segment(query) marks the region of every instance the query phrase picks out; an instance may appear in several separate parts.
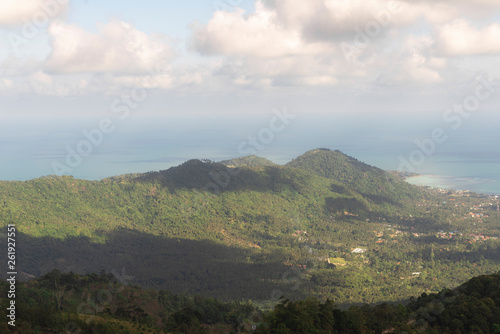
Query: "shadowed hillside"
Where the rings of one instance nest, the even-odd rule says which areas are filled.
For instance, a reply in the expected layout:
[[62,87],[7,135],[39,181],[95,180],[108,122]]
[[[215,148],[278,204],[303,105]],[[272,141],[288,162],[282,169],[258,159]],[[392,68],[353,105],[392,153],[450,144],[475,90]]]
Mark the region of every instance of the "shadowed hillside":
[[[55,268],[65,272],[71,271],[80,274],[105,271],[123,273],[132,278],[131,283],[152,288],[168,290],[175,293],[200,294],[226,300],[268,299],[275,288],[290,292],[292,285],[280,282],[281,275],[289,269],[281,263],[283,256],[278,250],[273,253],[262,254],[253,250],[225,246],[208,241],[204,241],[164,238],[127,230],[119,230],[106,234],[106,243],[95,243],[87,237],[72,237],[65,240],[54,239],[49,237],[35,238],[22,234],[18,236],[20,270],[30,275],[39,276],[51,271]],[[299,292],[293,292],[296,297],[300,297]]]

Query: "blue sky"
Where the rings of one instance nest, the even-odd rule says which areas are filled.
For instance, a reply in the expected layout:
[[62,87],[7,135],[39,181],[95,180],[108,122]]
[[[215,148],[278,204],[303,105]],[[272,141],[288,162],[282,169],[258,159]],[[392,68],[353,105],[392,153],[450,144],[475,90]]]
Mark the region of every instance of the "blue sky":
[[[67,146],[76,147],[84,130],[95,128],[102,119],[111,119],[115,126],[107,141],[113,143],[113,136],[124,136],[123,129],[137,126],[134,139],[158,126],[158,119],[166,120],[187,134],[192,133],[201,146],[212,140],[210,129],[200,130],[205,125],[234,129],[234,140],[243,141],[276,116],[272,111],[286,108],[307,126],[276,135],[267,149],[315,129],[312,124],[323,119],[345,121],[345,133],[361,134],[355,128],[370,129],[371,138],[393,138],[395,145],[405,129],[395,129],[387,124],[424,124],[419,128],[448,127],[461,122],[455,133],[466,131],[469,118],[454,110],[448,115],[447,110],[458,104],[480,102],[472,108],[487,115],[493,125],[499,120],[500,88],[496,89],[500,72],[500,3],[495,0],[423,0],[419,1],[365,0],[228,0],[188,1],[4,0],[0,3],[0,132],[4,141],[0,152],[14,162],[13,152],[20,154],[36,144],[37,136],[59,136],[49,149],[53,161],[64,161]],[[239,150],[213,147],[213,156],[240,155]],[[24,139],[15,145],[7,134],[13,131]],[[493,89],[488,90],[480,80],[486,80]],[[38,174],[48,174],[46,163]],[[248,126],[241,128],[240,119],[245,119]],[[406,137],[411,145],[416,138]],[[213,144],[223,146],[220,139]]]
[[[189,33],[187,28],[195,19],[206,23],[210,20],[215,8],[215,2],[199,0],[173,1],[155,1],[151,0],[141,1],[135,1],[129,0],[120,2],[118,7],[116,1],[108,0],[99,1],[93,0],[80,0],[78,1],[73,1],[68,18],[70,22],[78,24],[89,30],[94,31],[96,22],[107,22],[111,18],[118,18],[124,21],[131,22],[140,30],[149,33],[153,33],[162,32],[173,37],[187,38]],[[250,2],[243,3],[243,0],[241,5],[251,5]]]

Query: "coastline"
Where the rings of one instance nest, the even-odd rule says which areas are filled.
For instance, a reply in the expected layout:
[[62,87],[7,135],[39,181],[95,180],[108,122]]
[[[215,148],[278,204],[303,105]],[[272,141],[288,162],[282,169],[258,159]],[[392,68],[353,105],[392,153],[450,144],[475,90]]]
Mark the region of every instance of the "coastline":
[[[495,195],[500,195],[500,190],[496,190],[500,187],[497,180],[489,178],[473,177],[459,177],[446,175],[426,174],[421,174],[417,175],[411,176],[405,178],[405,181],[413,185],[422,186],[427,186],[432,188],[459,191],[468,191],[480,194]],[[495,184],[495,188],[491,186]]]

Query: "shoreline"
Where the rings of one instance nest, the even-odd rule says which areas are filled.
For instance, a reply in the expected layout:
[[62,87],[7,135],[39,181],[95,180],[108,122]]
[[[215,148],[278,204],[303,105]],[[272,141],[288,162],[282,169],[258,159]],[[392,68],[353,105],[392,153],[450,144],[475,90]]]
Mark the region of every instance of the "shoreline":
[[481,185],[496,183],[499,181],[497,180],[488,178],[472,177],[459,177],[446,175],[428,174],[418,174],[420,175],[415,175],[404,178],[404,180],[410,184],[418,186],[426,186],[435,189],[440,189],[458,191],[467,191],[479,194],[498,196],[500,196],[500,190],[477,189],[482,188]]

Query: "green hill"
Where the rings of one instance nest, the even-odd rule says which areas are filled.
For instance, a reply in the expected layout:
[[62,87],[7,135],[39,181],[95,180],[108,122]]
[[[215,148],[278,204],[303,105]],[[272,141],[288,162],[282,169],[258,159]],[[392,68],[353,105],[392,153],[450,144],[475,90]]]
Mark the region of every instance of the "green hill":
[[335,180],[346,185],[348,189],[354,190],[370,198],[375,201],[402,201],[415,199],[422,195],[420,191],[393,174],[372,166],[366,164],[337,150],[333,151],[329,149],[320,148],[309,151],[286,164],[285,166],[306,170],[319,176]]
[[253,155],[242,157],[238,158],[234,158],[229,160],[220,161],[220,163],[228,167],[238,168],[243,167],[256,167],[271,166],[275,166],[277,165],[273,162],[267,159]]
[[[394,180],[390,191],[380,192],[379,182],[387,182],[385,172],[357,161],[338,152],[320,150],[316,153],[308,152],[299,159],[304,169],[288,166],[265,166],[234,168],[210,161],[190,160],[179,166],[162,171],[129,175],[97,181],[78,180],[71,177],[48,177],[22,182],[0,182],[0,219],[4,224],[16,224],[20,249],[19,260],[26,275],[40,276],[55,268],[80,274],[125,268],[136,276],[138,285],[184,293],[198,293],[227,300],[233,299],[274,300],[278,291],[295,300],[308,295],[333,298],[339,303],[370,302],[405,299],[425,291],[431,292],[446,286],[456,286],[472,276],[498,271],[500,256],[497,240],[500,218],[490,199],[482,197],[441,194],[409,185],[400,180]],[[441,230],[453,232],[445,239],[436,235]],[[469,213],[471,207],[484,215],[472,217]],[[343,168],[337,179],[332,176]],[[320,167],[324,169],[324,175],[318,175]],[[412,272],[423,272],[419,277]]]
[[330,229],[330,215],[343,216],[345,211],[363,218],[382,215],[388,218],[394,213],[406,212],[399,203],[378,201],[362,194],[337,181],[321,177],[304,170],[278,166],[235,169],[209,161],[190,160],[179,166],[162,171],[115,179],[111,178],[100,181],[78,180],[68,176],[44,178],[23,182],[0,182],[2,210],[0,216],[3,221],[21,221],[20,231],[35,237],[44,236],[63,238],[74,236],[97,237],[101,234],[121,227],[155,235],[191,239],[205,239],[229,244],[232,238],[245,240],[241,243],[267,243],[287,236],[297,228],[322,231]]

